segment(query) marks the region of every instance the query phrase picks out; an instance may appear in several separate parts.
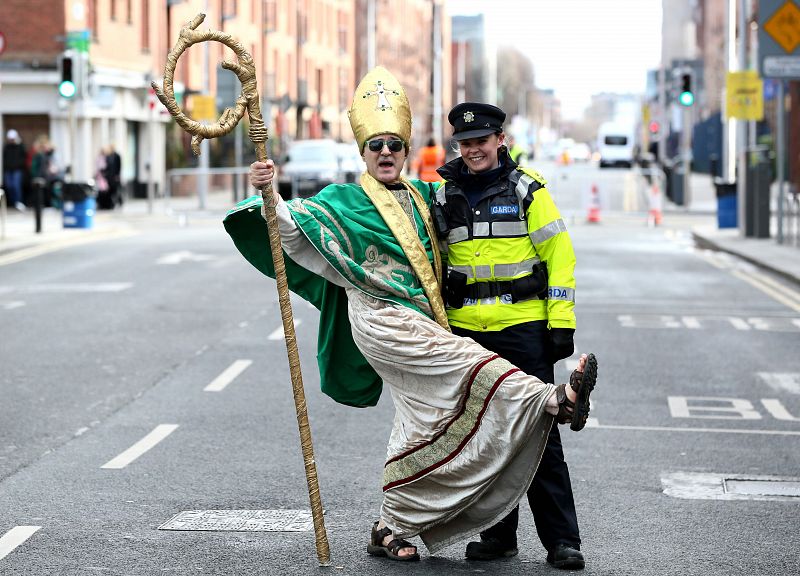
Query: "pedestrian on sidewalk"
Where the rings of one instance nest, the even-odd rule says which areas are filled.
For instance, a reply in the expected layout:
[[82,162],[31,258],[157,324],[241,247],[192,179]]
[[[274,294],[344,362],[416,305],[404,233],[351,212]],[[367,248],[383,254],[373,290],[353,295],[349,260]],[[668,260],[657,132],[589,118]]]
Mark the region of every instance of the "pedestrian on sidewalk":
[[35,152],[31,162],[31,173],[32,179],[42,179],[38,182],[44,182],[45,198],[45,205],[50,205],[57,208],[61,207],[60,189],[56,187],[57,183],[63,182],[64,177],[57,164],[55,156],[55,149],[47,136],[41,133],[34,142],[34,148]]
[[25,147],[17,130],[9,129],[6,135],[6,141],[3,148],[3,181],[4,187],[8,196],[8,204],[18,210],[23,211],[26,207],[23,201],[23,183],[25,178],[26,162],[26,152]]
[[[447,116],[461,155],[438,170],[446,183],[436,191],[435,220],[444,224],[439,237],[447,247],[447,273],[445,288],[448,318],[454,333],[470,338],[544,382],[554,382],[554,364],[574,353],[575,253],[563,220],[539,173],[516,164],[507,146],[503,123],[507,115],[498,107],[483,103],[467,102],[456,105]],[[558,428],[553,422],[533,483],[524,485],[540,539],[547,552],[547,561],[558,568],[573,569],[585,567],[568,467],[565,461]],[[489,560],[517,555],[518,508],[514,508],[504,519],[480,533],[480,541],[469,542],[465,552],[468,559]]]
[[[286,263],[289,287],[321,309],[318,360],[323,391],[342,403],[359,406],[375,405],[385,382],[391,393],[396,412],[388,446],[380,520],[373,525],[367,550],[370,554],[403,561],[419,559],[417,547],[406,539],[418,535],[432,553],[502,519],[523,495],[547,440],[554,418],[578,431],[584,427],[597,368],[593,358],[581,357],[570,383],[556,386],[527,375],[472,340],[458,337],[450,331],[440,292],[441,263],[429,205],[432,186],[401,176],[411,140],[411,111],[402,87],[388,71],[378,66],[357,87],[348,117],[368,169],[358,184],[330,184],[313,197],[285,202],[273,189]],[[241,202],[225,219],[225,227],[247,259],[266,274],[274,277],[266,227],[259,215],[260,197]],[[270,161],[251,165],[251,184],[264,187],[274,179],[274,164]]]
[[97,207],[101,209],[110,209],[114,207],[109,194],[109,187],[106,175],[107,164],[106,161],[106,148],[101,148],[95,160],[95,172],[94,174],[95,188],[97,192]]
[[117,152],[113,144],[108,144],[106,148],[104,176],[108,184],[108,193],[111,203],[111,207],[123,204],[123,197],[121,187],[121,157]]

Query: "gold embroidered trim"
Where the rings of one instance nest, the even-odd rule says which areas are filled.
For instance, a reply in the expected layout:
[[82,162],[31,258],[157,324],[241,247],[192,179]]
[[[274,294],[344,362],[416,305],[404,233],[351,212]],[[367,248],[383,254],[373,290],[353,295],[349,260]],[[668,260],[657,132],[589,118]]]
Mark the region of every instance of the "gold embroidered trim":
[[441,256],[436,246],[436,236],[430,212],[420,192],[405,178],[400,179],[410,193],[424,223],[431,240],[434,263],[432,267],[424,247],[414,226],[393,194],[380,182],[367,173],[361,175],[360,184],[396,238],[420,281],[431,306],[435,321],[445,329],[450,330],[445,309],[440,290],[441,282]]

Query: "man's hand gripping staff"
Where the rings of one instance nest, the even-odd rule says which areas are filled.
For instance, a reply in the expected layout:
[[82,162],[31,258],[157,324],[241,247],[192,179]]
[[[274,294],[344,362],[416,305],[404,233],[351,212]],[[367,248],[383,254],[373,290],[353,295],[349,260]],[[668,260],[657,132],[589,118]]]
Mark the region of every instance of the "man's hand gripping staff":
[[[209,30],[197,31],[197,27],[205,20],[205,14],[200,14],[182,27],[177,43],[169,53],[165,67],[163,86],[152,83],[157,96],[183,129],[192,135],[191,147],[195,155],[199,155],[201,140],[223,136],[232,131],[247,111],[250,121],[249,137],[255,146],[257,160],[262,162],[267,161],[266,145],[267,133],[260,108],[256,79],[256,70],[252,57],[240,42],[227,33]],[[190,118],[182,111],[175,100],[173,84],[177,60],[190,45],[206,41],[217,41],[231,48],[237,56],[238,62],[222,61],[222,67],[235,73],[242,84],[242,91],[233,108],[225,108],[216,124],[203,124]],[[280,235],[275,207],[278,199],[273,195],[271,182],[266,182],[260,189],[264,202],[271,249],[274,265],[297,417],[315,532],[317,554],[320,565],[325,566],[330,565],[330,555],[319,490],[310,429],[308,419],[299,358]]]

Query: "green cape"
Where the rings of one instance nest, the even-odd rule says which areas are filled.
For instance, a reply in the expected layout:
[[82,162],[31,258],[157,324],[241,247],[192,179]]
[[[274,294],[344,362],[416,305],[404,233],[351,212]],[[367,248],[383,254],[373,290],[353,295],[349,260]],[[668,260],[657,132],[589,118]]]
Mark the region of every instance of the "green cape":
[[[348,282],[371,296],[405,306],[431,317],[430,305],[402,249],[361,187],[355,184],[328,186],[315,196],[307,199],[295,199],[287,204],[293,219],[309,241]],[[321,311],[317,345],[317,357],[322,391],[339,403],[357,407],[374,406],[379,401],[383,382],[356,347],[347,315],[347,298],[344,289],[307,270],[295,262],[284,253],[289,288]],[[275,276],[266,223],[261,212],[263,203],[260,196],[254,196],[237,204],[225,217],[224,225],[237,248],[252,265],[270,278]],[[431,243],[419,214],[414,212],[426,252],[431,253]],[[430,190],[426,182],[411,181],[429,203]]]

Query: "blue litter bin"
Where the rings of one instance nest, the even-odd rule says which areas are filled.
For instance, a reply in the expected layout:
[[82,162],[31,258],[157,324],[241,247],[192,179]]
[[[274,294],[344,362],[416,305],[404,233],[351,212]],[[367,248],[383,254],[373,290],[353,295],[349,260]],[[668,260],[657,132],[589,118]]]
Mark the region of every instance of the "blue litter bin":
[[719,229],[728,228],[737,228],[737,196],[736,183],[724,183],[719,181],[715,181],[717,201],[717,220]]
[[93,185],[86,183],[64,183],[62,190],[63,224],[64,228],[90,228],[93,226],[94,216],[96,209],[95,191]]

